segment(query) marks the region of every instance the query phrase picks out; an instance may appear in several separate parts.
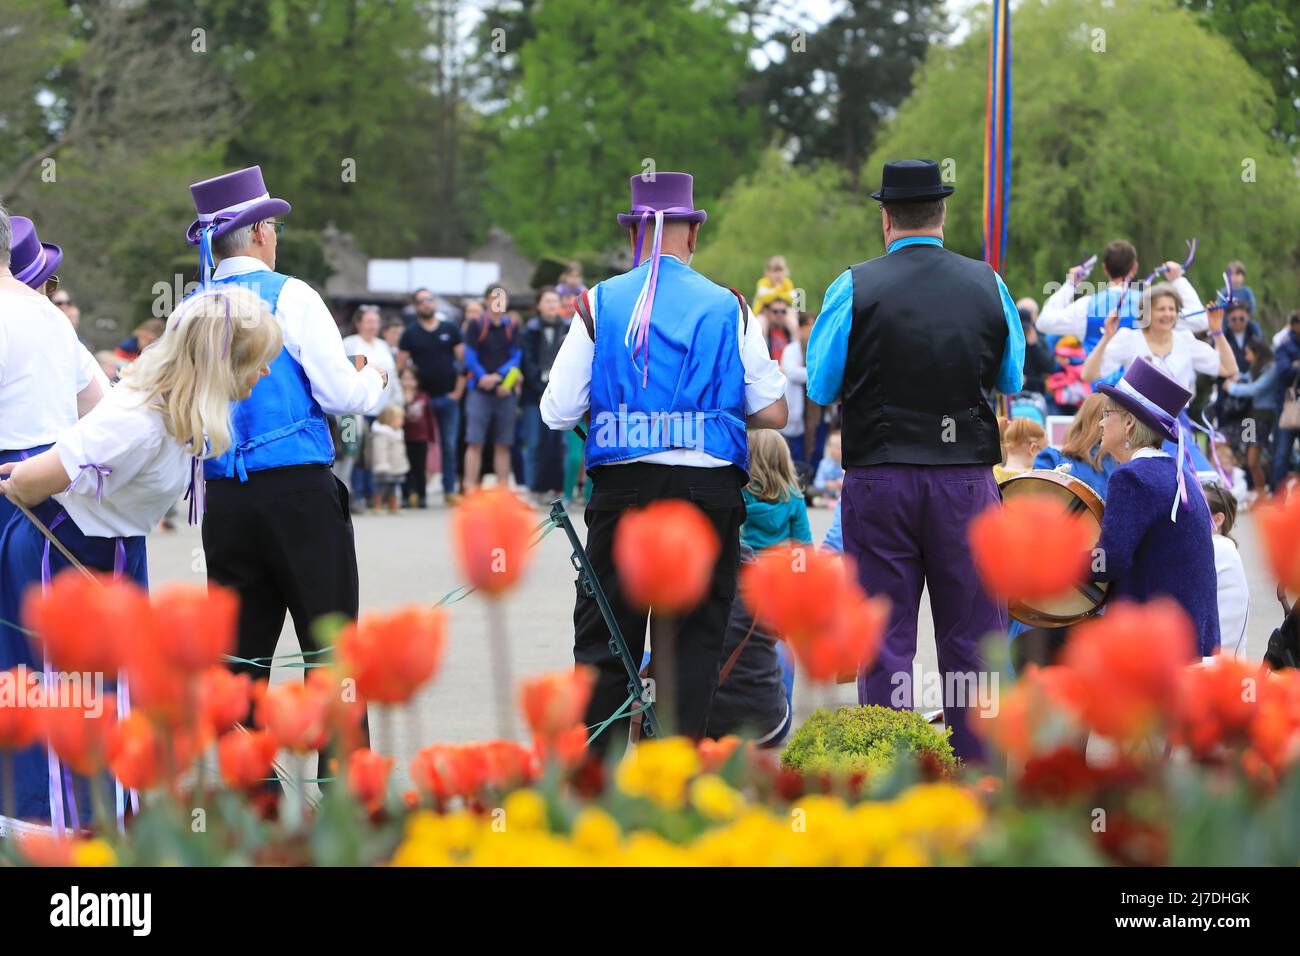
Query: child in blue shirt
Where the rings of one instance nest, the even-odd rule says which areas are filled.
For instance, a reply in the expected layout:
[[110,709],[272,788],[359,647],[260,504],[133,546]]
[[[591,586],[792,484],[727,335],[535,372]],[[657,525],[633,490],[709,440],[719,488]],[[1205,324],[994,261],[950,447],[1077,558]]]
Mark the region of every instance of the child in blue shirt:
[[749,432],[749,463],[750,481],[743,491],[747,517],[741,529],[741,541],[757,552],[782,542],[812,543],[805,500],[799,487],[789,447],[778,431],[771,429],[756,429]]

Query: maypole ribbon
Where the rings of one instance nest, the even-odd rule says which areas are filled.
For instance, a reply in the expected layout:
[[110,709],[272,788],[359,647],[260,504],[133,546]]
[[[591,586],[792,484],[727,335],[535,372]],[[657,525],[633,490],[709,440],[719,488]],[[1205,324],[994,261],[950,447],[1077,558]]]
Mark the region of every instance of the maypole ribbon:
[[644,388],[648,383],[649,358],[649,331],[658,279],[660,257],[662,250],[662,235],[665,215],[692,212],[690,208],[679,206],[660,208],[637,204],[632,207],[632,212],[640,212],[641,216],[637,229],[633,268],[640,265],[645,230],[649,215],[654,215],[654,230],[647,276],[635,302],[630,320],[625,332],[624,345],[630,350],[633,363],[635,368],[638,352],[642,357],[642,383]]
[[986,96],[986,121],[984,159],[984,259],[999,275],[1004,272],[1011,177],[1011,137],[1012,129],[1010,0],[994,0],[989,48]]
[[[1182,266],[1184,272],[1189,269],[1194,261],[1195,254],[1198,243],[1198,239],[1184,240],[1188,248],[1188,255]],[[1159,275],[1163,275],[1167,271],[1163,265],[1155,270],[1141,281],[1140,285],[1145,286],[1151,282]]]

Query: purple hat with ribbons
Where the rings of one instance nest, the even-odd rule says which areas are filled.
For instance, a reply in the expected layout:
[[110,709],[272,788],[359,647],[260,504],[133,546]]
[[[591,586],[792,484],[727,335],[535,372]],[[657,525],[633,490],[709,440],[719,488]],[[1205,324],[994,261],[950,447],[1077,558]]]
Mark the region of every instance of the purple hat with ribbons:
[[1122,379],[1116,385],[1100,384],[1098,389],[1123,407],[1137,418],[1171,441],[1178,441],[1177,418],[1194,395],[1144,357],[1137,357],[1127,369]]
[[264,182],[260,166],[254,166],[190,185],[198,216],[187,229],[187,241],[192,245],[200,244],[201,235],[208,231],[210,240],[253,223],[290,212],[292,206],[284,200],[270,197]]
[[40,242],[33,221],[23,216],[11,216],[12,236],[9,268],[14,278],[38,292],[47,280],[55,274],[63,258],[63,251],[58,245]]

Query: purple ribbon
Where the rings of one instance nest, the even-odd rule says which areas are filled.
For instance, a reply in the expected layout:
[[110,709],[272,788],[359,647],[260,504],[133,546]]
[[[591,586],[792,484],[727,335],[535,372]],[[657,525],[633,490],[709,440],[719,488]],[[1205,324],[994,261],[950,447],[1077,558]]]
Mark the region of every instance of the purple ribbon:
[[191,477],[189,485],[184,497],[189,503],[188,523],[192,526],[197,524],[206,510],[205,482],[202,461],[198,456],[192,456],[191,463]]
[[87,463],[80,466],[77,473],[64,491],[71,492],[86,473],[90,472],[95,476],[96,484],[95,499],[96,503],[101,503],[102,499],[104,479],[112,474],[112,468],[91,463]]
[[638,225],[633,267],[639,266],[647,219],[653,213],[655,222],[651,253],[650,266],[645,282],[634,305],[632,316],[626,331],[624,343],[630,349],[634,366],[639,352],[642,356],[642,383],[644,388],[648,383],[649,359],[649,331],[658,279],[664,218],[666,214],[687,213],[693,211],[688,207],[676,206],[660,209],[636,203],[631,210],[642,214]]
[[[1188,248],[1188,255],[1183,264],[1183,270],[1186,271],[1193,263],[1198,242],[1197,238],[1184,241]],[[1148,275],[1144,280],[1143,278],[1141,285],[1145,286],[1155,279],[1157,275],[1163,275],[1165,271],[1165,267],[1161,266]]]

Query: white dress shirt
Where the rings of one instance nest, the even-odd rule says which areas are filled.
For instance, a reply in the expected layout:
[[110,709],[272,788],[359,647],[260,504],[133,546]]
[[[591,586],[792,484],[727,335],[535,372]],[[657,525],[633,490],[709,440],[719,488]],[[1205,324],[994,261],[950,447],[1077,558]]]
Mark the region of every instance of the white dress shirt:
[[[1045,334],[1076,337],[1082,342],[1085,337],[1092,295],[1075,299],[1076,286],[1067,280],[1044,304],[1036,323],[1038,331]],[[1181,303],[1180,313],[1200,311],[1203,307],[1194,289],[1184,275],[1171,283]],[[1208,329],[1208,317],[1205,312],[1188,318],[1180,316],[1176,328],[1198,333]],[[1128,293],[1134,298],[1134,306],[1140,301],[1140,293],[1135,288]]]
[[787,425],[780,430],[783,436],[796,437],[804,435],[805,386],[808,376],[801,340],[797,337],[784,347],[780,361],[780,367],[787,380],[786,397],[788,412]]
[[[296,278],[288,278],[283,285],[274,313],[282,329],[284,347],[302,367],[310,384],[312,394],[325,413],[338,415],[365,413],[379,403],[384,385],[378,369],[368,366],[359,372],[347,359],[340,332],[331,314],[318,293],[306,283]],[[268,269],[265,264],[253,257],[236,256],[221,260],[212,274],[215,280]]]
[[78,339],[68,318],[44,296],[29,296],[0,289],[0,451],[17,451],[54,442],[60,432],[78,420],[77,394],[96,380],[105,394],[111,389],[107,378],[94,357]]
[[374,365],[385,370],[389,374],[388,383],[375,406],[365,412],[369,415],[376,415],[386,406],[390,404],[404,405],[404,398],[397,372],[395,357],[392,350],[384,340],[377,336],[368,343],[360,334],[352,334],[342,339],[345,355],[350,356],[359,354],[365,356],[368,365]]
[[[554,362],[548,383],[540,404],[543,421],[553,430],[570,430],[580,423],[590,407],[590,391],[594,345],[583,321],[575,317]],[[783,397],[786,389],[786,378],[777,362],[772,360],[758,319],[749,312],[746,332],[745,319],[736,305],[739,351],[745,373],[745,414],[751,415],[769,406]],[[674,449],[632,458],[627,461],[700,467],[727,467],[730,463],[695,449]],[[597,284],[589,293],[593,324],[599,322]]]
[[1142,329],[1130,328],[1119,330],[1108,344],[1102,359],[1101,374],[1104,378],[1129,365],[1139,356],[1145,357],[1189,390],[1195,393],[1197,374],[1216,376],[1222,366],[1216,348],[1198,339],[1189,331],[1177,328],[1173,329],[1171,350],[1167,355],[1157,356],[1151,350]]
[[[183,493],[190,479],[191,456],[167,433],[161,411],[141,404],[141,393],[123,383],[111,390],[86,416],[58,435],[55,450],[72,483],[67,490],[54,496],[85,536],[108,537],[147,535]],[[103,471],[101,494],[99,475]]]

